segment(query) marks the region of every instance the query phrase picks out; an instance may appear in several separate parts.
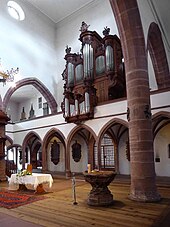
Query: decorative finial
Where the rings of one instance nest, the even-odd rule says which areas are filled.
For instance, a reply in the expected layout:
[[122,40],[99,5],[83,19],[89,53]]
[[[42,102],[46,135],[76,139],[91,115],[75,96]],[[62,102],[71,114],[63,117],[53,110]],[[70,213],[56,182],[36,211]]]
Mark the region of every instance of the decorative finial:
[[69,54],[71,51],[71,47],[67,47],[69,46],[67,45],[65,50],[66,54]]
[[87,31],[89,26],[91,25],[87,25],[83,20],[81,27],[79,31],[81,31],[81,33]]
[[106,27],[104,27],[103,34],[105,36],[109,35],[110,31],[110,27],[109,29],[106,25]]

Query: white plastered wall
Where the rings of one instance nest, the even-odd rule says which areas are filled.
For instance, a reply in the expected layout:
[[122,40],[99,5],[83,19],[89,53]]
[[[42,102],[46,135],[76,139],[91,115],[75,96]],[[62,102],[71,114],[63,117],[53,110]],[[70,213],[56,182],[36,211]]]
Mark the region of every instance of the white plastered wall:
[[156,175],[159,176],[166,176],[170,177],[170,160],[168,146],[170,143],[170,124],[168,124],[168,125],[162,128],[158,133],[155,138],[154,143],[154,150],[155,158],[158,157],[160,158],[160,162],[155,162],[155,167]]
[[[141,17],[142,24],[144,33],[146,47],[147,49],[147,44],[148,30],[151,23],[153,22],[157,23],[161,31],[162,38],[164,45],[167,58],[167,60],[169,63],[170,65],[170,50],[168,44],[167,44],[165,35],[166,31],[162,31],[162,24],[160,24],[160,20],[157,17],[157,13],[155,13],[153,8],[152,7],[152,1],[148,0],[137,0],[138,5]],[[156,79],[154,73],[152,64],[149,53],[148,56],[148,65],[149,81],[151,90],[153,90],[157,89]],[[157,4],[156,2],[155,4]],[[154,3],[154,0],[153,1]]]
[[57,86],[56,92],[57,102],[59,105],[59,110],[63,97],[63,83],[61,75],[65,67],[66,61],[65,63],[64,57],[66,53],[65,52],[65,48],[67,44],[71,48],[71,52],[74,53],[80,52],[81,46],[81,42],[78,40],[80,35],[80,29],[82,21],[85,21],[89,26],[90,24],[89,30],[94,31],[95,31],[100,34],[99,35],[103,37],[102,33],[104,29],[106,26],[110,28],[110,34],[114,34],[118,35],[118,32],[116,24],[111,7],[109,1],[110,0],[98,0],[84,8],[80,11],[78,11],[74,14],[57,24],[56,29],[56,33],[57,67],[57,75],[59,75],[55,78],[55,82]]
[[127,135],[127,133],[124,133],[119,143],[118,150],[119,166],[119,173],[125,175],[130,175],[130,161],[127,160],[126,153],[126,141],[128,140]]
[[64,148],[61,143],[59,143],[60,145],[60,159],[58,164],[56,166],[51,160],[51,152],[50,145],[51,145],[50,143],[47,149],[47,168],[49,171],[58,172],[65,172],[65,153]]
[[85,171],[86,169],[87,171],[88,155],[88,150],[87,145],[84,140],[80,137],[75,136],[73,142],[72,140],[71,147],[72,147],[72,146],[75,142],[76,139],[77,141],[77,143],[81,144],[81,158],[79,162],[75,162],[72,156],[72,148],[70,150],[70,169],[72,173],[81,173]]
[[[55,23],[27,2],[28,1],[17,0],[25,12],[25,20],[21,21],[18,21],[14,19],[8,14],[6,5],[8,1],[6,0],[1,0],[0,15],[0,53],[1,61],[5,69],[7,69],[19,67],[20,73],[16,76],[15,82],[23,78],[33,77],[37,77],[42,83],[46,85],[49,90],[53,93],[54,88],[52,83],[53,79],[56,75],[56,61],[55,38]],[[2,98],[7,90],[12,84],[8,83],[4,86],[0,83],[1,94]]]

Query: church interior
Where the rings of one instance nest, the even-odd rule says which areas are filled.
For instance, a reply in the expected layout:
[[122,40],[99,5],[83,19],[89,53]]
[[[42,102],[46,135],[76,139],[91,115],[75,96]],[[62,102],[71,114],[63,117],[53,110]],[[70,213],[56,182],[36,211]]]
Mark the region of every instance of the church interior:
[[[35,192],[48,192],[43,194],[46,198],[36,202],[9,210],[0,206],[0,217],[4,226],[28,226],[32,227],[45,226],[121,226],[169,226],[170,220],[170,72],[170,29],[169,18],[170,4],[168,0],[88,0],[17,0],[13,1],[1,0],[0,7],[0,152],[0,191],[8,188],[13,175],[19,178],[33,173],[44,177],[44,182],[50,184],[50,190],[47,185],[43,186],[41,181]],[[23,187],[23,182],[18,184]]]

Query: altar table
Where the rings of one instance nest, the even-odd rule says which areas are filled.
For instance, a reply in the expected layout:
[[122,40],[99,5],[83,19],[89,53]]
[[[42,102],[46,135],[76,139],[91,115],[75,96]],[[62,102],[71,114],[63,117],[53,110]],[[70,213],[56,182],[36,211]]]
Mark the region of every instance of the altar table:
[[31,175],[19,176],[16,174],[12,174],[10,179],[9,181],[9,185],[10,187],[18,185],[18,190],[27,190],[27,186],[32,186],[36,193],[40,193],[45,192],[44,187],[43,189],[43,184],[47,184],[50,189],[52,187],[53,179],[51,175],[52,174],[31,173],[33,174]]

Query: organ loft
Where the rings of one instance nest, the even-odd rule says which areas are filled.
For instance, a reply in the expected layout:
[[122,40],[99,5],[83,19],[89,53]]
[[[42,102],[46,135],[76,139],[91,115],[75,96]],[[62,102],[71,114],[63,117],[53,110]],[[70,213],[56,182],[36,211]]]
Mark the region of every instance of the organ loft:
[[92,31],[88,30],[89,26],[83,21],[80,30],[80,35],[79,39],[81,43],[81,48],[80,53],[71,53],[71,47],[66,46],[66,56],[65,54],[66,65],[62,75],[64,82],[64,99],[61,106],[65,120],[68,122],[80,123],[82,121],[94,118],[94,109],[96,105],[107,102],[115,100],[126,96],[126,92],[125,75],[122,51],[121,46],[120,39],[115,35],[110,35],[110,28],[106,27],[104,28],[103,35],[105,37],[101,37],[96,31]]

